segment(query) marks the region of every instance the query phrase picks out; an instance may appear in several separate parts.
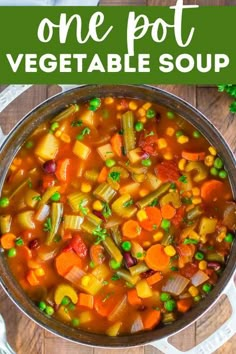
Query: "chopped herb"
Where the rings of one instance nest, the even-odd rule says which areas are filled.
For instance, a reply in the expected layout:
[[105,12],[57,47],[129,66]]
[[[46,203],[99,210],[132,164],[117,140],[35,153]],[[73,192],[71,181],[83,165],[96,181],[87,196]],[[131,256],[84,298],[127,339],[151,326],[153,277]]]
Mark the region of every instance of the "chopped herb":
[[116,172],[114,171],[110,173],[109,174],[108,176],[114,181],[119,182],[120,180],[120,172]]
[[49,216],[46,220],[46,222],[44,224],[44,229],[43,230],[47,232],[50,232],[52,229],[52,222],[50,217]]
[[102,116],[104,119],[108,119],[110,114],[108,110],[107,109],[103,109],[102,112]]
[[194,220],[189,220],[185,217],[184,216],[183,221],[186,225],[190,226],[194,224]]
[[91,131],[90,128],[86,127],[81,131],[82,132],[78,135],[77,135],[76,139],[79,140],[83,140],[84,136],[90,134]]
[[129,288],[134,288],[134,285],[129,282],[126,282],[125,285]]
[[54,236],[53,240],[55,243],[59,243],[62,239],[63,238],[59,235],[55,235],[55,238]]
[[95,242],[96,245],[105,240],[107,236],[108,236],[107,231],[106,229],[102,229],[100,225],[98,225],[93,231],[93,235],[96,236],[97,236],[97,238]]
[[142,258],[144,254],[142,252],[138,252],[136,255],[137,258]]
[[153,310],[160,311],[160,308],[158,307],[153,307]]
[[111,280],[114,281],[116,281],[120,279],[120,276],[116,273],[112,276]]
[[[218,85],[218,91],[221,92],[226,92],[235,99],[236,97],[236,85],[234,84],[220,84],[222,85]],[[236,101],[234,100],[229,107],[230,112],[232,113],[236,113]]]
[[123,205],[124,207],[128,207],[132,205],[133,205],[134,202],[131,198],[130,200],[124,203]]
[[130,164],[130,161],[129,160],[124,164],[127,166],[131,165]]
[[102,283],[104,286],[109,284],[109,282],[107,281],[103,281]]
[[32,183],[30,179],[26,182],[28,183],[28,186],[31,190],[32,188]]
[[115,293],[111,292],[109,293],[103,298],[102,302],[105,302]]
[[122,128],[118,133],[119,135],[123,135],[124,134],[124,130]]
[[79,204],[79,208],[80,212],[84,215],[87,215],[88,214],[88,210],[85,206],[84,208],[83,202],[84,204],[84,200],[81,200]]
[[187,197],[182,197],[181,200],[182,203],[186,205],[191,205],[192,203],[192,199]]
[[184,244],[198,244],[198,241],[194,239],[187,238],[184,240]]
[[15,242],[17,246],[21,246],[24,245],[24,242],[22,238],[17,238]]
[[156,224],[153,224],[153,228],[152,226],[153,230],[157,230],[157,228],[158,228]]
[[71,122],[71,126],[74,127],[78,127],[82,126],[83,122],[80,120],[75,121],[77,120],[75,120]]
[[153,201],[148,205],[153,207],[157,206],[158,202],[158,198],[157,198],[153,199]]
[[110,208],[108,203],[104,202],[103,203],[103,208],[102,213],[105,218],[107,218],[111,216],[112,214],[112,212]]
[[172,270],[170,271],[178,271],[178,267],[174,266],[173,265],[170,269]]
[[40,196],[35,196],[31,198],[33,199],[31,200],[39,201],[43,198]]
[[124,146],[121,147],[122,153],[123,154],[121,155],[126,156],[126,150]]
[[175,190],[176,188],[176,183],[171,183],[170,188],[171,189]]
[[183,183],[186,184],[188,183],[187,178],[185,175],[182,175],[178,180]]
[[152,131],[150,131],[150,132],[145,134],[145,138],[151,136],[155,135],[156,134]]
[[92,260],[89,264],[90,267],[93,268],[95,267],[95,264]]

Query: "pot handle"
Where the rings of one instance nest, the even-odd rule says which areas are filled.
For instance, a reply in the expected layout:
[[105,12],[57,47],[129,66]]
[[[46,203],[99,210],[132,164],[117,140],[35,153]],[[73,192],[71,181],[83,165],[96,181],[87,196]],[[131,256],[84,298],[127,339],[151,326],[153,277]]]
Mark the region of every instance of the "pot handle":
[[222,294],[225,294],[228,298],[232,308],[232,312],[228,320],[210,336],[199,344],[193,348],[187,351],[183,351],[179,350],[169,343],[168,340],[170,338],[165,338],[155,342],[150,343],[150,344],[163,352],[163,353],[168,354],[209,354],[213,353],[220,347],[228,341],[236,332],[236,289],[234,281],[234,275],[230,281],[228,285],[224,290]]

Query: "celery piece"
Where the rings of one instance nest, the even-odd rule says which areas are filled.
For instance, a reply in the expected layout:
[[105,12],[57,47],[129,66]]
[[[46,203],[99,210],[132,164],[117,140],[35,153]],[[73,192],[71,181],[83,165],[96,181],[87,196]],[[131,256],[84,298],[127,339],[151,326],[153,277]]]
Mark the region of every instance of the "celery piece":
[[34,215],[34,211],[25,211],[23,212],[22,212],[17,215],[17,219],[18,223],[22,228],[27,230],[28,229],[35,229],[35,224],[33,220]]
[[81,192],[76,192],[69,194],[68,197],[67,196],[70,207],[72,208],[73,212],[77,212],[81,211],[81,205],[82,207],[86,207],[86,206],[90,200],[89,195]]
[[67,229],[77,231],[81,229],[82,224],[84,220],[84,218],[80,216],[76,215],[64,215],[64,227],[65,231]]
[[168,183],[163,183],[160,187],[143,198],[136,202],[137,206],[141,209],[145,208],[147,206],[152,203],[154,199],[159,197],[164,194],[169,190],[171,183],[167,182]]
[[51,210],[51,228],[48,232],[48,235],[46,240],[46,244],[50,244],[53,240],[54,237],[58,231],[63,213],[63,203],[52,203]]
[[129,271],[122,269],[118,269],[116,272],[117,275],[124,280],[129,283],[133,285],[135,285],[140,279],[140,277],[138,276],[132,276],[129,272]]
[[129,268],[129,270],[132,276],[135,276],[145,272],[149,270],[149,269],[145,262],[141,262],[136,265]]
[[89,213],[86,217],[84,221],[81,226],[81,229],[86,232],[92,235],[95,229],[100,225],[101,225],[102,221],[102,220],[95,215],[91,213]]
[[79,111],[79,106],[77,104],[73,104],[71,105],[67,108],[54,117],[52,121],[50,122],[60,122],[60,121],[65,119],[69,117],[76,112]]
[[110,185],[105,182],[101,184],[94,190],[93,195],[97,198],[105,202],[109,203],[113,198],[116,194],[116,192]]
[[26,191],[24,198],[24,200],[27,206],[31,207],[29,208],[34,208],[38,202],[41,198],[40,199],[40,195],[37,191],[30,189]]
[[98,177],[99,173],[97,169],[92,169],[90,170],[86,170],[84,176],[86,180],[87,178],[87,180],[92,182],[96,182]]
[[134,120],[134,116],[132,111],[128,111],[122,115],[122,125],[124,133],[123,135],[124,141],[124,145],[126,153],[127,153],[135,148],[135,139]]
[[122,236],[120,231],[118,225],[111,227],[111,229],[110,229],[112,237],[116,245],[119,246],[122,242]]
[[61,186],[51,186],[53,187],[48,187],[44,194],[43,195],[41,199],[38,203],[37,208],[38,209],[47,203],[52,196],[53,195],[57,192],[60,191]]
[[0,215],[0,233],[3,234],[10,232],[11,227],[12,219],[11,215]]
[[160,205],[161,207],[167,204],[172,204],[175,209],[176,207],[176,209],[181,207],[181,203],[179,193],[174,191],[169,193],[168,193],[160,199]]
[[133,216],[136,213],[137,209],[135,206],[131,205],[127,207],[127,202],[128,202],[132,199],[130,195],[128,194],[124,194],[121,196],[113,202],[112,206],[112,210],[118,215],[124,218],[129,218]]
[[58,152],[60,142],[59,141],[53,134],[48,133],[48,134],[42,136],[37,145],[34,152],[37,156],[45,161],[54,159],[56,156]]
[[119,249],[114,242],[111,237],[106,237],[104,241],[103,239],[103,244],[106,250],[110,255],[110,256],[118,262],[121,263],[123,257]]

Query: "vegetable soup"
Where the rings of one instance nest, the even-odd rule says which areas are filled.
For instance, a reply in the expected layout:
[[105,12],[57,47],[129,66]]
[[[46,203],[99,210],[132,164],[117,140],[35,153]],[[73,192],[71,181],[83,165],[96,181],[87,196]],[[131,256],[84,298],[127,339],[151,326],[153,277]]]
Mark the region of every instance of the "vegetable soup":
[[105,97],[92,99],[82,104],[72,104],[59,114],[37,128],[17,153],[9,169],[0,198],[0,241],[11,270],[18,282],[41,312],[76,328],[112,336],[149,330],[169,324],[175,321],[206,297],[213,289],[225,267],[236,228],[236,209],[224,163],[214,147],[191,125],[178,115],[157,104],[126,98]]

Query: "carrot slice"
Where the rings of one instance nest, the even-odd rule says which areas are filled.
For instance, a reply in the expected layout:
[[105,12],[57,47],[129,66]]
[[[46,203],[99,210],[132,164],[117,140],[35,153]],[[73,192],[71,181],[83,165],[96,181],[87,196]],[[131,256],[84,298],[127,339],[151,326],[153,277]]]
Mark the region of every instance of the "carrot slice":
[[77,305],[89,308],[89,309],[93,309],[94,303],[94,296],[89,294],[81,293],[80,293],[78,297],[78,301]]
[[128,299],[128,303],[133,306],[137,305],[141,305],[142,303],[142,299],[138,297],[137,290],[134,288],[130,290],[127,293]]
[[26,278],[27,280],[31,286],[37,286],[40,282],[36,276],[33,270],[29,270],[29,272],[27,274]]
[[167,204],[161,207],[161,213],[163,218],[166,219],[171,219],[175,216],[176,212],[176,209],[169,204]]
[[201,189],[201,196],[204,200],[209,202],[216,198],[218,198],[218,195],[220,195],[223,184],[222,182],[214,179],[213,179],[203,183]]
[[111,139],[111,143],[112,149],[117,156],[121,157],[122,155],[122,139],[121,135],[117,134],[115,134]]
[[15,246],[15,242],[14,242],[16,238],[17,237],[13,234],[11,233],[7,233],[3,235],[2,234],[1,240],[1,244],[4,249],[10,249],[14,247]]
[[102,245],[98,244],[97,245],[93,244],[90,248],[90,257],[91,259],[94,263],[96,265],[102,264],[105,261],[104,248]]
[[109,296],[109,293],[105,294],[104,293],[96,296],[95,295],[94,303],[94,307],[96,311],[100,316],[104,317],[108,317],[111,312],[112,312],[119,300],[116,296]]
[[80,258],[72,251],[63,251],[60,255],[56,257],[55,263],[58,274],[62,276],[66,275],[66,273],[68,273],[73,266],[78,266],[80,269],[82,263]]
[[148,231],[152,231],[159,227],[161,223],[162,217],[160,209],[155,207],[146,207],[145,210],[147,217],[147,218],[141,221],[140,222],[141,227]]
[[178,311],[183,313],[187,312],[190,308],[192,304],[192,298],[183,298],[185,299],[181,299],[177,301],[177,307]]
[[144,329],[148,330],[152,329],[157,326],[160,322],[161,318],[161,311],[159,310],[151,310],[144,314],[143,321]]
[[131,239],[135,238],[140,235],[141,230],[140,226],[138,222],[134,220],[128,220],[123,224],[122,229],[123,236],[127,237],[127,238]]
[[163,246],[159,244],[156,244],[152,246],[147,250],[145,258],[145,261],[149,268],[150,268],[154,270],[159,271],[165,270],[168,266],[169,265],[170,257],[164,252],[164,248]]
[[163,277],[161,273],[157,272],[155,273],[146,279],[148,284],[150,285],[154,285],[155,284],[161,280],[163,279]]
[[108,170],[107,167],[104,166],[100,172],[98,178],[98,183],[102,183],[106,181],[107,179],[108,174]]
[[205,152],[194,152],[182,151],[182,158],[183,158],[190,161],[199,161],[204,160],[205,156]]
[[57,166],[55,174],[58,180],[62,182],[67,182],[68,178],[68,169],[70,165],[70,161],[71,162],[69,158],[65,158],[57,161]]

